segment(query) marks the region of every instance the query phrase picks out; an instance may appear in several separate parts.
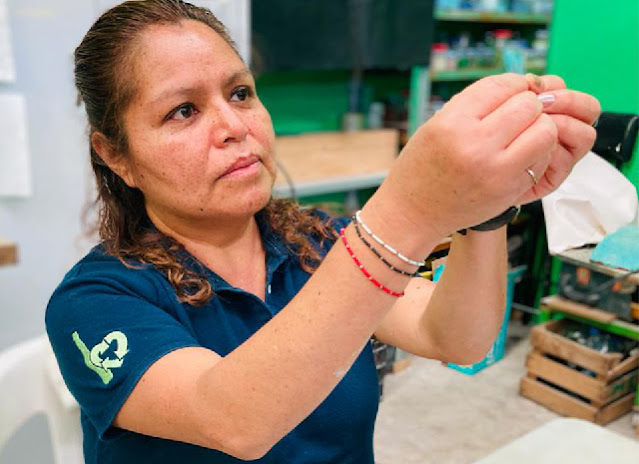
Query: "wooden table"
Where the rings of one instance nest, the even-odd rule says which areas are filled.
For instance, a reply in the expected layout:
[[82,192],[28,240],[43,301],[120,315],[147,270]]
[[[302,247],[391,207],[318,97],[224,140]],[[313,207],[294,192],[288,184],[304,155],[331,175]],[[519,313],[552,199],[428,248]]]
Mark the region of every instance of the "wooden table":
[[338,192],[348,192],[366,188],[379,186],[386,176],[398,154],[399,144],[399,132],[394,129],[383,129],[352,132],[337,132],[309,133],[292,136],[276,137],[276,155],[280,168],[274,187],[274,193],[278,196],[292,196],[299,197]]
[[7,239],[0,236],[0,266],[10,265],[17,263],[17,248],[15,244]]

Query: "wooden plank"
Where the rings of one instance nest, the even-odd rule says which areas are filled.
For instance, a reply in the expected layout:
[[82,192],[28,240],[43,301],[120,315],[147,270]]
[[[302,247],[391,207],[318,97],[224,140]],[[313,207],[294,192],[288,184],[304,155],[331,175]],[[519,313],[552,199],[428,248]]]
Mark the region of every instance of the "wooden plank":
[[576,393],[591,400],[604,401],[604,397],[606,384],[598,380],[578,371],[548,358],[538,353],[529,353],[526,364],[529,373]]
[[639,368],[639,353],[634,355],[633,355],[624,360],[611,371],[609,372],[607,377],[610,379],[613,379],[622,375],[632,370]]
[[534,327],[531,333],[531,343],[533,347],[545,353],[551,354],[569,362],[571,362],[602,375],[607,376],[609,371],[616,367],[620,363],[622,355],[619,353],[600,353],[590,348],[573,341],[554,332],[553,329],[557,330],[561,326],[563,321],[551,321]]
[[608,405],[600,409],[586,403],[577,398],[553,388],[536,380],[533,380],[527,377],[522,377],[520,384],[520,394],[530,399],[543,405],[557,413],[567,416],[579,418],[604,425],[620,417],[624,414],[632,410],[634,398],[634,391]]
[[[389,170],[397,157],[399,146],[399,132],[394,129],[383,129],[352,132],[338,132],[310,133],[298,135],[277,137],[275,151],[277,159],[292,179],[293,184],[315,182],[330,179],[345,179],[349,177],[370,174],[384,173]],[[287,183],[284,175],[279,175],[275,182],[276,187],[285,187]]]
[[566,416],[575,417],[594,422],[597,412],[596,408],[573,397],[540,382],[523,376],[520,383],[520,394],[528,398],[545,406],[553,411]]
[[600,309],[598,309],[563,298],[558,295],[553,295],[542,298],[541,303],[547,306],[561,310],[563,312],[576,315],[603,323],[608,324],[614,321],[618,317],[614,314]]
[[605,425],[613,421],[632,410],[634,399],[634,392],[621,398],[599,411],[596,415],[595,422],[599,425]]
[[628,373],[620,378],[613,381],[605,387],[602,393],[602,399],[606,404],[630,393],[634,393],[638,384],[638,371],[634,371]]
[[0,237],[0,266],[9,265],[17,263],[17,248],[15,244],[7,239]]

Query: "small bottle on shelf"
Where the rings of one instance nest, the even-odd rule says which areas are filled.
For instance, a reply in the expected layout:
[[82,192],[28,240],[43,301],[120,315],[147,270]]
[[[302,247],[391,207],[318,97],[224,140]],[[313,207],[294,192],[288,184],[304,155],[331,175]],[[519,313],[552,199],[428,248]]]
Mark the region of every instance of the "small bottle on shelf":
[[447,58],[448,46],[446,43],[442,42],[432,43],[431,49],[431,53],[430,66],[433,72],[437,72],[444,71],[448,69],[448,62]]

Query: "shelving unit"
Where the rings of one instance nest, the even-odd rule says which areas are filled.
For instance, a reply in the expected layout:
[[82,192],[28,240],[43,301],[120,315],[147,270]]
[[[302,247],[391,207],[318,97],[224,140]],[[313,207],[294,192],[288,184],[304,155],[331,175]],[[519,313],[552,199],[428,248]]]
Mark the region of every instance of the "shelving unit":
[[613,314],[563,299],[557,296],[543,298],[537,322],[542,323],[555,318],[562,318],[566,317],[598,328],[611,333],[628,338],[639,341],[639,325],[633,323],[618,319]]
[[[463,68],[455,70],[433,71],[426,67],[413,67],[411,75],[411,91],[409,117],[409,134],[413,133],[427,118],[428,105],[433,91],[433,84],[444,83],[457,83],[470,82],[492,75],[508,71],[504,67],[484,68]],[[511,13],[513,12],[491,12],[464,10],[457,10],[437,9],[435,13],[435,28],[446,30],[463,28],[466,24],[469,28],[484,27],[488,24],[497,27],[508,25],[531,29],[537,26],[546,26],[550,24],[551,15]],[[541,74],[545,72],[545,67],[526,68],[526,72]]]
[[549,23],[551,19],[550,15],[527,14],[504,12],[490,12],[463,10],[449,10],[441,9],[435,11],[435,20],[440,21],[469,22],[502,23],[500,24],[534,24],[545,25]]
[[[465,69],[447,71],[429,72],[430,82],[440,82],[463,81],[471,81],[492,75],[506,72],[505,68],[469,68]],[[527,68],[525,71],[536,74],[543,73],[546,68],[538,68]]]

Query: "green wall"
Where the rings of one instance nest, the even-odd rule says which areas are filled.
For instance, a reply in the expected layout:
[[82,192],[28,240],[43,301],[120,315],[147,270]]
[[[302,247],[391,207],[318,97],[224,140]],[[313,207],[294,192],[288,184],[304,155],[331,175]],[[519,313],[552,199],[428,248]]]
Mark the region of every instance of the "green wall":
[[[256,80],[257,90],[260,98],[270,113],[275,131],[277,135],[288,135],[309,132],[341,130],[341,119],[343,114],[349,110],[349,91],[350,71],[340,71],[316,70],[318,71],[294,71],[260,74]],[[382,101],[403,107],[408,98],[408,90],[410,86],[410,75],[408,71],[367,71],[363,78],[361,110],[365,110],[372,101]],[[336,193],[300,198],[301,202],[307,204],[336,204],[344,203],[346,193]],[[359,204],[364,204],[376,189],[362,189],[357,192]],[[340,211],[333,211],[334,214],[341,215]]]
[[[271,115],[276,133],[280,135],[294,134],[306,132],[341,130],[341,119],[343,114],[349,110],[349,91],[350,71],[317,71],[297,71],[266,73],[258,76],[256,84],[259,96]],[[410,86],[410,76],[408,71],[368,71],[364,74],[360,110],[366,112],[371,101],[395,102],[401,106],[403,100],[407,100]]]
[[[592,94],[600,100],[603,110],[639,114],[639,0],[555,0],[548,61],[548,73],[562,75],[569,87]],[[639,190],[639,144],[636,143],[632,161],[624,166],[623,172]]]

